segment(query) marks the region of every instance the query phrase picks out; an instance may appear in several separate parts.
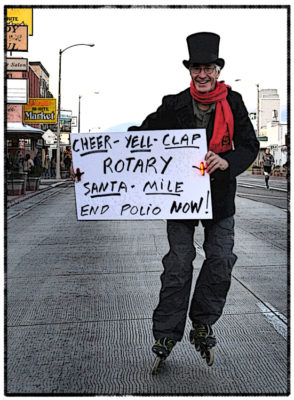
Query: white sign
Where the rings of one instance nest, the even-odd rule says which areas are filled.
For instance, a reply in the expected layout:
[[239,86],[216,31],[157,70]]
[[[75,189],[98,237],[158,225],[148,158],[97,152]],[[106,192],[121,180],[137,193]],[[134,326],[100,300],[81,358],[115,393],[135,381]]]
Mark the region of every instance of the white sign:
[[6,58],[6,63],[7,71],[28,71],[28,59],[24,58]]
[[71,122],[71,126],[73,127],[77,127],[78,126],[77,123],[77,117],[76,116],[72,116]]
[[28,102],[28,80],[26,79],[8,79],[6,80],[7,84],[7,103],[10,104],[27,104]]
[[45,140],[46,144],[54,144],[55,141],[57,137],[57,135],[49,129],[42,135],[42,138]]
[[212,219],[210,183],[209,175],[201,167],[207,152],[206,135],[204,128],[192,130],[134,131],[118,133],[71,134],[71,142],[73,162],[73,167],[76,174],[80,173],[80,181],[76,181],[75,185],[77,216],[79,220],[169,219]]

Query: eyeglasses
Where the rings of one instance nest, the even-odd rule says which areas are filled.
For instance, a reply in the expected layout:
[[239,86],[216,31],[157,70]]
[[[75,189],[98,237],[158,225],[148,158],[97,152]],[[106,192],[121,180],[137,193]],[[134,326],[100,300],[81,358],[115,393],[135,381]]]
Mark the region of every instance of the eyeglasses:
[[194,74],[200,74],[203,69],[205,73],[210,74],[215,70],[215,66],[211,67],[205,66],[207,67],[190,67],[190,72]]

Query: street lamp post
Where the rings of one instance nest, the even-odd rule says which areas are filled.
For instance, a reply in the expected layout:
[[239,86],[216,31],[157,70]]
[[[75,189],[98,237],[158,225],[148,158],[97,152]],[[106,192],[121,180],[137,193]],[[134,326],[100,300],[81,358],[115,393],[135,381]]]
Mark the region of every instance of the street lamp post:
[[87,94],[99,94],[99,92],[89,92],[82,95],[79,95],[78,113],[78,133],[80,133],[80,108],[81,98]]
[[[246,81],[255,85],[257,89],[257,110],[256,114],[257,130],[257,137],[261,136],[260,135],[260,101],[259,88],[259,84],[257,84],[251,81]],[[242,79],[235,79],[236,82],[241,81],[245,81]]]
[[59,71],[58,92],[58,102],[57,123],[57,144],[56,165],[56,178],[60,180],[60,121],[61,101],[61,63],[62,53],[63,53],[70,48],[78,46],[87,46],[92,47],[96,45],[92,44],[85,44],[81,43],[83,44],[75,44],[68,47],[62,50],[60,48],[59,53]]
[[256,84],[257,90],[257,114],[256,119],[257,117],[257,136],[260,136],[260,103],[259,88],[259,84]]

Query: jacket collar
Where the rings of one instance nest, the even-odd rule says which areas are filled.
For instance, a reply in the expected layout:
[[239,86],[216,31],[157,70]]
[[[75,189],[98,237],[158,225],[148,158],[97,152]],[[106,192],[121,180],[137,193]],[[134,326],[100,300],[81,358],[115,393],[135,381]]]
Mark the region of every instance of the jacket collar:
[[187,88],[187,89],[183,91],[181,96],[178,97],[178,100],[174,108],[175,110],[176,116],[179,122],[181,127],[185,129],[195,129],[196,127],[196,121],[194,113],[192,101],[192,97],[190,93],[190,88]]

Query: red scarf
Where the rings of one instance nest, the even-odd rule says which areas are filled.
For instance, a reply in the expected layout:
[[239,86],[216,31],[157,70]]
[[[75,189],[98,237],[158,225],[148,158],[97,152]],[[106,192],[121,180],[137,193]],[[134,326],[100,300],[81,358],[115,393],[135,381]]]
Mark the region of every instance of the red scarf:
[[215,89],[213,91],[205,93],[200,93],[194,86],[193,81],[191,81],[190,92],[193,98],[198,102],[204,104],[209,104],[216,103],[216,108],[214,126],[212,137],[209,144],[209,150],[210,150],[216,153],[221,153],[232,149],[232,145],[233,133],[234,129],[234,125],[233,114],[231,110],[230,106],[226,99],[228,91],[229,86],[224,83],[224,81],[218,82],[217,80]]

